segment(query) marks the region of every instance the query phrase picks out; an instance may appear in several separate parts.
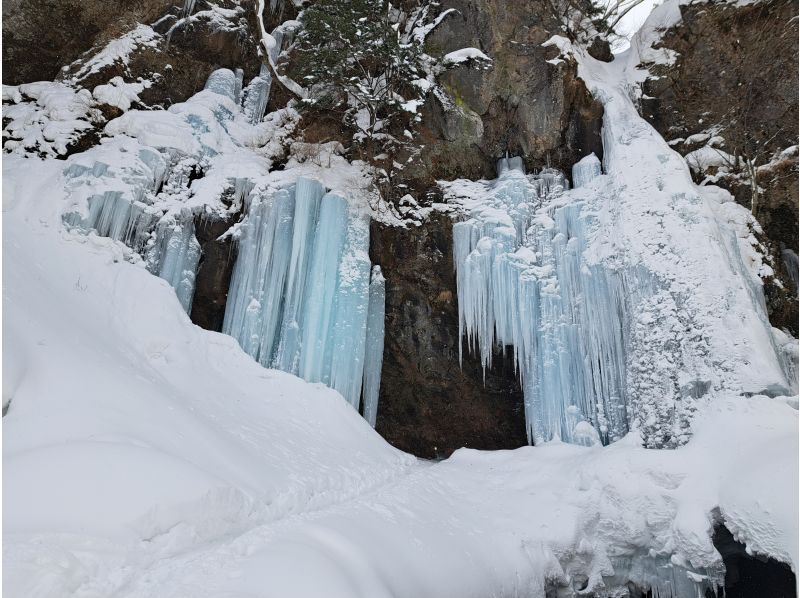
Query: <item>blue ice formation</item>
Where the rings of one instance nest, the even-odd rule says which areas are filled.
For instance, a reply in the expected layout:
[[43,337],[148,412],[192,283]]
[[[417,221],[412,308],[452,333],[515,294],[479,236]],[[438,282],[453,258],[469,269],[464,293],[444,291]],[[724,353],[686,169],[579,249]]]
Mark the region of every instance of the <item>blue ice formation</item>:
[[[174,149],[137,145],[133,157],[129,149],[119,144],[96,148],[68,166],[64,172],[68,187],[84,200],[85,205],[64,214],[64,222],[71,227],[121,241],[143,257],[149,270],[167,281],[175,290],[181,304],[188,314],[191,310],[196,274],[202,250],[194,235],[194,214],[188,209],[166,210],[155,207],[161,203],[179,203],[189,196],[189,171],[200,161],[217,152],[203,143],[204,137],[209,132],[209,124],[196,112],[190,109],[182,116],[191,127],[200,148],[200,155],[186,156]],[[242,90],[242,70],[218,69],[209,75],[204,89],[243,105],[242,111],[250,124],[256,124],[263,119],[270,87],[270,76],[266,68]],[[214,118],[224,127],[235,115],[221,103],[213,110]],[[105,183],[112,189],[94,193],[87,190]],[[246,195],[249,190],[238,189],[242,181],[236,180],[236,195]]]
[[[566,442],[589,445],[613,441],[627,433],[625,359],[624,294],[621,280],[612,271],[583,263],[582,256],[586,246],[585,233],[592,217],[582,211],[582,202],[558,202],[568,183],[562,173],[551,168],[534,175],[525,175],[521,159],[509,158],[498,162],[498,178],[489,190],[484,205],[467,220],[454,224],[454,259],[456,263],[460,335],[465,338],[468,349],[478,351],[485,367],[490,367],[494,348],[511,346],[523,386],[528,442],[540,443],[557,437]],[[583,185],[600,173],[596,157],[591,156],[577,164],[577,183]],[[553,205],[553,210],[537,211],[543,205]]]
[[[169,155],[138,145],[138,155],[132,156],[124,144],[110,144],[107,148],[102,146],[94,152],[102,157],[113,158],[108,162],[119,162],[119,157],[112,154],[116,150],[125,157],[126,166],[113,168],[101,160],[91,160],[91,164],[72,163],[63,171],[68,187],[80,196],[87,193],[85,210],[75,209],[65,213],[63,219],[67,226],[87,233],[93,231],[98,235],[121,241],[145,259],[145,264],[149,271],[164,279],[173,287],[184,310],[190,312],[193,298],[196,272],[202,250],[194,235],[194,216],[190,210],[184,209],[167,215],[152,206],[155,192],[163,187],[179,187],[186,176],[183,168],[177,164],[170,165]],[[113,188],[95,193],[91,191],[96,184],[107,185]]]
[[583,187],[593,179],[601,175],[601,162],[593,152],[583,158],[572,167],[572,174],[573,186],[576,188]]
[[237,339],[242,348],[262,365],[293,373],[311,382],[320,382],[340,392],[356,410],[364,399],[365,416],[374,426],[383,350],[384,281],[379,268],[372,269],[368,255],[369,237],[369,216],[352,208],[343,196],[326,190],[317,180],[300,177],[291,188],[264,192],[257,190],[250,194],[246,217],[238,241],[238,256],[234,267],[222,331]]

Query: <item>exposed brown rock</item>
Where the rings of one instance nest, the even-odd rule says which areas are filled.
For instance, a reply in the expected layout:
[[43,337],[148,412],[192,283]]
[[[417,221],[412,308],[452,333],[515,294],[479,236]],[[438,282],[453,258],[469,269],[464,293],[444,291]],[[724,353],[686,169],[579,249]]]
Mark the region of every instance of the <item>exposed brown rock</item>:
[[392,444],[416,455],[429,458],[446,457],[458,448],[503,449],[516,448],[526,444],[523,397],[510,357],[496,356],[493,368],[484,373],[479,358],[470,355],[465,346],[463,366],[459,366],[459,340],[455,274],[452,256],[452,220],[446,215],[437,212],[423,226],[406,228],[388,227],[373,221],[371,229],[371,260],[381,265],[386,278],[386,332],[380,398],[376,429]]
[[3,0],[2,46],[3,84],[18,84],[42,80],[53,80],[60,74],[61,68],[68,65],[94,46],[103,44],[125,33],[140,23],[148,23],[166,10],[174,3],[169,0]]
[[236,256],[236,248],[230,237],[219,239],[239,218],[240,214],[227,219],[199,217],[195,219],[195,235],[202,249],[201,257],[195,281],[195,289],[190,318],[194,323],[208,330],[221,331],[223,323],[228,292]]
[[455,8],[458,12],[447,16],[426,41],[426,50],[436,57],[464,47],[477,47],[492,59],[491,68],[485,69],[466,64],[449,70],[438,77],[447,97],[431,98],[425,107],[423,133],[425,169],[432,179],[493,177],[495,160],[506,153],[525,156],[527,166],[539,168],[549,163],[568,172],[573,163],[592,151],[602,157],[602,146],[599,135],[603,107],[587,93],[584,83],[577,78],[577,65],[570,60],[553,61],[559,54],[555,48],[542,46],[560,26],[551,16],[545,2],[493,2],[489,0],[448,0],[442,3],[442,9]]
[[590,56],[598,60],[605,62],[612,62],[614,58],[608,41],[599,36],[596,36],[588,47],[587,50]]

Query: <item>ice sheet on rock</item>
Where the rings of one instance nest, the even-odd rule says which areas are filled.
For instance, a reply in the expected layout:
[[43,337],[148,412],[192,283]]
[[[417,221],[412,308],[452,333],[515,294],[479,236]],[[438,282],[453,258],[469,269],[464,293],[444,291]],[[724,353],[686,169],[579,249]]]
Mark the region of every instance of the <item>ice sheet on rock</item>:
[[364,406],[363,411],[365,419],[374,427],[376,423],[381,372],[383,357],[385,318],[385,280],[382,274],[380,266],[375,265],[372,270],[369,291],[369,301],[365,355],[363,389]]

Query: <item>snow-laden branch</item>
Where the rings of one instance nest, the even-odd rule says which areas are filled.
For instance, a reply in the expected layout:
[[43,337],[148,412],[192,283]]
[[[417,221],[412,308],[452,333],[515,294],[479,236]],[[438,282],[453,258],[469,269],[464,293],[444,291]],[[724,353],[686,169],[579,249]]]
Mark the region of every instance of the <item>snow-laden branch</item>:
[[306,89],[290,78],[284,75],[279,74],[273,58],[277,46],[277,42],[273,36],[266,32],[263,17],[263,12],[265,8],[265,0],[258,0],[257,7],[257,18],[261,41],[261,43],[265,51],[267,63],[275,79],[279,81],[285,88],[299,98],[304,99],[308,97],[308,93]]

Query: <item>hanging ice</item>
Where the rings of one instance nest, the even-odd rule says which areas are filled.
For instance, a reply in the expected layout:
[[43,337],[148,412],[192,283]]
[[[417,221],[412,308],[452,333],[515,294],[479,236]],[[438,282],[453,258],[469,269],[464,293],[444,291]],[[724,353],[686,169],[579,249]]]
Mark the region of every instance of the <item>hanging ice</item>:
[[[365,408],[375,413],[381,361],[374,358],[374,352],[383,352],[383,293],[378,291],[380,270],[374,278],[374,294],[370,283],[369,238],[369,217],[353,209],[345,198],[335,193],[324,194],[324,187],[315,180],[299,178],[295,186],[283,190],[251,193],[249,207],[239,240],[239,251],[230,287],[223,330],[238,340],[244,350],[264,365],[295,373],[309,381],[323,383],[339,391],[355,409],[359,408],[364,383]],[[373,351],[368,360],[369,370],[365,373],[366,347]]]
[[186,312],[191,312],[192,303],[195,285],[195,277],[201,254],[201,248],[195,236],[192,212],[188,211],[183,212],[173,223],[162,219],[157,229],[155,242],[149,253],[148,267],[151,271],[167,281],[174,288],[180,302]]
[[[113,142],[85,154],[66,168],[64,174],[76,207],[64,213],[64,221],[67,225],[85,232],[93,231],[97,234],[122,242],[144,258],[148,270],[166,280],[175,290],[181,304],[186,311],[190,312],[194,291],[194,280],[200,256],[200,247],[194,235],[194,218],[190,209],[166,216],[152,205],[156,192],[163,188],[181,187],[180,180],[185,176],[178,164],[170,164],[170,154],[143,147],[132,140]],[[105,158],[116,158],[113,152],[119,152],[120,159],[108,160],[119,165],[112,168],[106,163],[95,159],[94,154],[103,152]]]
[[474,211],[470,220],[454,224],[454,257],[456,265],[460,329],[469,349],[478,351],[485,367],[490,366],[495,347],[512,346],[522,381],[529,441],[537,443],[557,437],[569,442],[589,444],[612,441],[627,433],[622,280],[610,271],[585,265],[581,260],[585,247],[584,232],[589,215],[583,214],[581,202],[563,204],[558,198],[568,185],[562,173],[550,168],[539,174],[525,176],[521,160],[511,158],[498,162],[499,179],[487,191],[487,201]]
[[266,109],[271,87],[271,75],[267,66],[262,65],[261,70],[258,76],[253,78],[249,84],[244,90],[242,99],[243,111],[251,125],[256,125],[263,119]]

